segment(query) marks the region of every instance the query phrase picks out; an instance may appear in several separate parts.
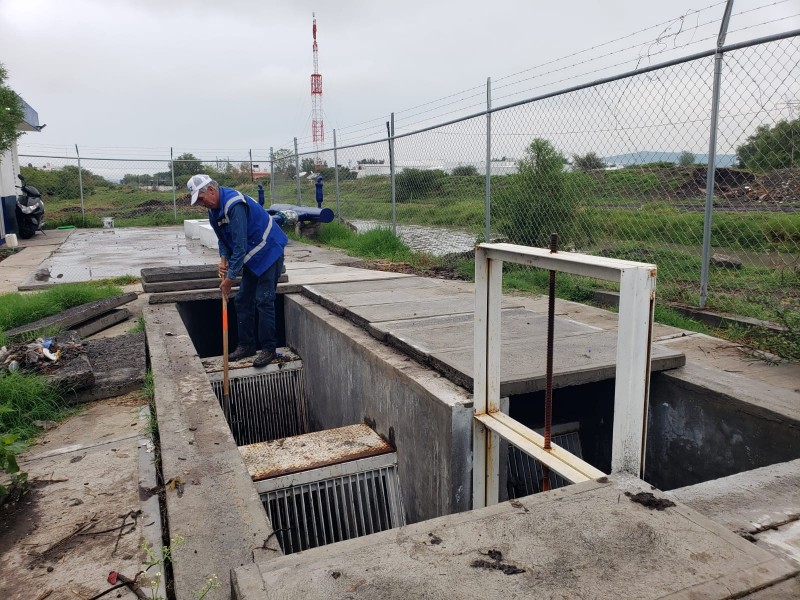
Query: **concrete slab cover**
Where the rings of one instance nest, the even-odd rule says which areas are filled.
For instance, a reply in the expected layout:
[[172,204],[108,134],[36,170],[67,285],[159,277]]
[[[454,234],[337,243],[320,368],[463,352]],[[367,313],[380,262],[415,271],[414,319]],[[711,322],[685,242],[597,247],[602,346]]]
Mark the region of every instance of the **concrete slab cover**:
[[140,332],[86,342],[87,354],[95,375],[95,384],[92,388],[77,393],[77,399],[82,402],[118,396],[141,388],[144,384],[146,368],[145,332]]
[[277,598],[353,598],[394,599],[453,597],[466,599],[551,598],[579,598],[591,590],[592,599],[729,598],[782,581],[798,569],[776,558],[681,504],[658,511],[632,501],[625,493],[651,492],[650,487],[633,477],[616,476],[603,483],[591,481],[475,511],[443,517],[386,532],[256,564],[235,571],[233,581],[238,600]]
[[[558,388],[605,380],[614,378],[616,371],[616,336],[609,332],[596,332],[583,335],[565,336],[554,343],[553,385]],[[514,340],[504,341],[501,350],[501,395],[521,394],[545,389],[546,379],[546,355],[543,342],[539,340],[525,340],[518,338]],[[471,389],[473,384],[473,348],[431,352],[429,361],[432,366],[464,387]],[[651,371],[657,371],[677,368],[684,364],[686,358],[681,354],[653,345],[651,352]]]
[[393,452],[393,448],[367,425],[359,424],[316,432],[268,442],[264,442],[238,447],[252,478],[256,481],[358,459]]
[[[341,315],[366,328],[376,337],[393,345],[424,364],[428,364],[458,384],[471,390],[473,359],[474,288],[471,284],[413,277],[409,279],[385,281],[373,285],[367,282],[305,286],[303,293],[335,313]],[[546,378],[546,315],[519,307],[529,300],[512,296],[503,298],[502,325],[503,358],[501,394],[518,394],[544,389]],[[554,383],[558,388],[614,378],[616,369],[616,333],[557,316],[555,330],[555,360]],[[651,368],[655,371],[680,367],[686,362],[680,351],[653,345]]]
[[667,492],[666,496],[684,504],[735,532],[746,535],[753,541],[777,555],[784,555],[800,565],[800,464],[800,459],[789,462],[773,465]]

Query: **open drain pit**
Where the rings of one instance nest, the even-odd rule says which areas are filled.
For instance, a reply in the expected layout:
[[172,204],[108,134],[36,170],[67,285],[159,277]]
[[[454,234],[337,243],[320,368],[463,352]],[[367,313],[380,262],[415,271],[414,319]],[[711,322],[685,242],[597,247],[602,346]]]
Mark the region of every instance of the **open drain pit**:
[[302,359],[287,348],[278,348],[279,360],[263,368],[244,367],[247,361],[230,364],[228,398],[223,395],[222,357],[205,358],[202,362],[224,415],[245,462],[282,550],[286,554],[375,533],[405,524],[397,465],[397,454],[391,446],[366,425],[355,425],[309,433],[304,369]]
[[208,358],[203,361],[210,382],[223,410],[224,415],[238,446],[298,435],[309,432],[305,379],[302,360],[285,347],[278,350],[280,361],[261,368],[246,367],[234,368],[241,365],[234,364],[230,370],[229,387],[229,396],[226,402],[223,393],[222,357]]
[[375,533],[403,525],[405,521],[397,469],[397,456],[393,448],[366,425],[354,425],[280,440],[241,447],[241,452],[284,553],[289,554],[311,548]]

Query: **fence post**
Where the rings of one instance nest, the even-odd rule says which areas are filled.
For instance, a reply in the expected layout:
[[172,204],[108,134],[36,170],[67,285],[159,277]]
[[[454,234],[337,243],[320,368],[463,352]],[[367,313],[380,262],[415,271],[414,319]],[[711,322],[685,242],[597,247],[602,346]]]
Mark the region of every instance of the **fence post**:
[[174,221],[177,225],[177,211],[176,194],[175,177],[174,168],[173,149],[171,146],[170,151],[170,163],[172,183],[173,198],[174,216]]
[[392,231],[396,236],[396,195],[395,172],[394,143],[394,114],[392,111],[391,116],[391,125],[387,121],[387,126],[389,137],[389,151],[390,167],[391,189],[392,223]]
[[699,301],[699,307],[704,308],[707,300],[710,259],[711,231],[711,223],[712,219],[716,153],[716,145],[722,63],[723,55],[722,51],[733,6],[733,0],[727,0],[717,42],[717,51],[715,55],[714,76],[712,95],[712,104],[707,172],[705,212],[704,221],[702,261],[701,270],[701,285]]
[[269,153],[270,167],[270,200],[271,204],[274,204],[274,180],[275,176],[274,163],[274,158],[273,147],[270,147]]
[[485,242],[490,244],[491,218],[491,111],[491,78],[488,76],[486,87],[487,96],[486,145],[486,162],[485,185]]
[[302,206],[302,201],[300,183],[299,159],[297,142],[297,138],[295,136],[294,140],[295,160],[296,174],[295,179],[296,177],[297,203],[298,206]]
[[254,182],[253,161],[252,160],[252,149],[249,149],[250,172],[251,176],[251,182]]
[[336,131],[337,130],[333,129],[333,140],[334,160],[335,182],[336,204],[336,213],[338,221],[341,223],[340,205],[340,189],[339,182],[337,144]]
[[86,225],[85,217],[84,196],[83,191],[82,176],[82,172],[80,156],[79,151],[77,144],[75,144],[78,165],[79,175],[79,187],[81,207],[83,225]]

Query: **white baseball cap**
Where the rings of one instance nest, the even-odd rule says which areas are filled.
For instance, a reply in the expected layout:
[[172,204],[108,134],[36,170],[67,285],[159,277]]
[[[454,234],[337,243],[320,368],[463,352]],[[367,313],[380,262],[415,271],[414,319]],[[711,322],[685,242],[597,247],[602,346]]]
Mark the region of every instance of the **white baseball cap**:
[[191,177],[187,183],[188,190],[191,195],[191,205],[196,204],[200,190],[208,184],[212,182],[212,180],[207,174],[196,174]]

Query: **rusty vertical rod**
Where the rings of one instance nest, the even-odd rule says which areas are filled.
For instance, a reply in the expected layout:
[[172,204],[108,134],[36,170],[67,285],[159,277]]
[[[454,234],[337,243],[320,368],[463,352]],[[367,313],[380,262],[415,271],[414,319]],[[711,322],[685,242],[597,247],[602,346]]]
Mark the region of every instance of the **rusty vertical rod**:
[[[545,411],[544,436],[544,450],[551,450],[551,442],[553,371],[554,322],[555,304],[555,288],[556,274],[555,270],[549,270],[549,279],[548,310],[547,333],[546,378]],[[550,469],[543,464],[543,472],[542,491],[550,491],[550,483],[549,479]],[[550,254],[558,253],[558,233],[552,233],[550,240]]]

